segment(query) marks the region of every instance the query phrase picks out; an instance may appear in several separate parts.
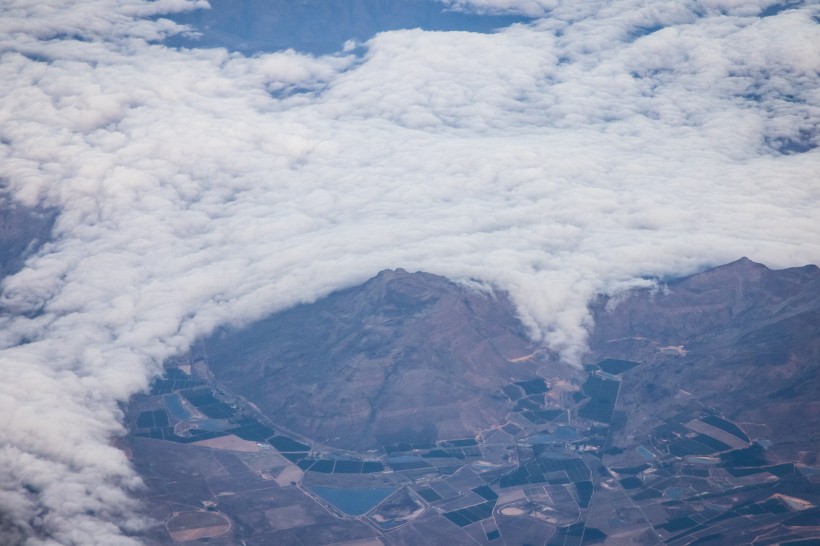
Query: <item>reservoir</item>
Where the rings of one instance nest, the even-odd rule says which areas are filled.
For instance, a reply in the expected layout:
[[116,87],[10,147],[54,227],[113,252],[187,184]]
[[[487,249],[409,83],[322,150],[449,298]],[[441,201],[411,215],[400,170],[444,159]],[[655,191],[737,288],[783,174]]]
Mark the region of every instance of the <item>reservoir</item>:
[[177,393],[165,395],[163,399],[166,407],[173,417],[182,421],[189,421],[191,418],[191,414],[184,406],[182,400]]
[[386,498],[396,491],[396,488],[388,487],[362,488],[342,488],[315,486],[312,486],[307,489],[313,493],[346,514],[352,516],[359,516],[368,512]]

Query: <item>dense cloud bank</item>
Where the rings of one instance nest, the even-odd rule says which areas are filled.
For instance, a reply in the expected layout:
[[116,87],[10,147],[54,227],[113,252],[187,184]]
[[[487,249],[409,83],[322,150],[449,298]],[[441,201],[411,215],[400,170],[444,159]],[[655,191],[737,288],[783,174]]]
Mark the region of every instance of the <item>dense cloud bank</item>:
[[9,0],[0,11],[0,172],[6,195],[24,205],[58,209],[52,239],[2,284],[0,348],[0,543],[131,545],[143,522],[135,518],[128,491],[140,485],[110,438],[121,432],[119,403],[146,385],[165,359],[220,323],[248,320],[366,279],[382,268],[399,267],[485,281],[510,292],[534,336],[573,362],[583,353],[590,295],[639,283],[641,276],[684,274],[745,255],[778,268],[820,260],[818,153],[820,42],[817,6],[711,0],[696,2],[481,0],[445,2],[455,9],[514,11],[543,18],[491,34],[396,31],[375,36],[357,57],[349,53],[317,58],[286,52],[246,57],[221,50],[172,50],[155,42],[179,28],[157,14],[197,7],[188,1],[90,0],[86,2]]

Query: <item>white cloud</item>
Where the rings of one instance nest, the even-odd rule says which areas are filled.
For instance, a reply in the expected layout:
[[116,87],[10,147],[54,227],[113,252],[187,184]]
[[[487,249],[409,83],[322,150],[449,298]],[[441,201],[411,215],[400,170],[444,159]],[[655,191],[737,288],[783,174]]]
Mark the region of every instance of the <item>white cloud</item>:
[[[571,361],[581,357],[588,323],[586,303],[595,292],[627,285],[643,274],[684,274],[746,255],[777,268],[820,261],[818,151],[784,155],[772,148],[787,142],[817,145],[819,59],[816,8],[807,5],[764,19],[733,5],[623,2],[521,3],[551,9],[550,18],[487,35],[409,30],[379,34],[367,44],[364,56],[311,57],[287,52],[245,57],[219,50],[174,51],[145,42],[170,30],[170,23],[135,18],[190,4],[103,0],[79,4],[19,2],[0,21],[0,174],[14,198],[59,208],[54,239],[3,285],[0,381],[0,412],[14,417],[0,423],[0,512],[10,513],[34,544],[115,544],[134,523],[124,490],[137,485],[123,454],[109,445],[108,436],[121,432],[118,403],[145,386],[162,361],[220,323],[246,321],[368,278],[384,267],[420,269],[460,278],[477,277],[510,291],[532,332]],[[477,7],[512,8],[512,3],[482,3]]]
[[559,0],[440,0],[450,9],[461,11],[472,11],[491,14],[496,13],[516,13],[532,17],[539,17],[544,15],[559,5]]
[[134,37],[145,39],[156,39],[181,29],[167,18],[151,21],[137,19],[209,7],[207,0],[153,0],[149,1],[129,0],[5,0],[4,13],[0,25],[0,33],[6,36],[18,38],[27,37],[44,39],[65,38],[80,38],[86,40]]

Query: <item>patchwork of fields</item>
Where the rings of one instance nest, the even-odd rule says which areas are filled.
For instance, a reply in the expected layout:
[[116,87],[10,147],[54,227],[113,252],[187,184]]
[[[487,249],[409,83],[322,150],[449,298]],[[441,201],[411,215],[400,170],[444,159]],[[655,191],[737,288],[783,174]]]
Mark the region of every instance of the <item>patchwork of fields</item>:
[[607,359],[586,368],[586,377],[575,389],[554,396],[549,378],[535,377],[505,385],[498,393],[509,401],[508,419],[472,437],[386,444],[380,450],[352,451],[333,448],[279,427],[274,416],[261,415],[251,404],[210,379],[203,362],[189,375],[181,368],[171,368],[148,395],[133,400],[130,412],[132,454],[149,487],[145,496],[150,513],[167,524],[154,530],[151,540],[183,544],[207,538],[210,544],[275,543],[323,544],[373,540],[372,544],[418,544],[420,539],[457,543],[579,545],[606,542],[645,544],[739,543],[757,537],[796,543],[811,535],[820,515],[815,504],[817,492],[809,479],[814,469],[794,462],[773,464],[766,459],[765,441],[757,442],[740,427],[709,408],[678,414],[644,430],[633,430],[633,445],[614,442],[615,432],[630,428],[618,396],[623,382],[628,384],[643,366],[637,362]]

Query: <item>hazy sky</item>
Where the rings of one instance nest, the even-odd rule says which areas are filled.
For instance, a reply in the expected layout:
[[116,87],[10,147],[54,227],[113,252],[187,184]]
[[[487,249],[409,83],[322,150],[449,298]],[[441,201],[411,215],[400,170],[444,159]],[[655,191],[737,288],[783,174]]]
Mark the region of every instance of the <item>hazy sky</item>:
[[573,363],[582,359],[587,322],[586,303],[593,294],[640,283],[643,275],[683,275],[744,256],[777,268],[820,262],[818,121],[820,117],[820,8],[806,1],[782,10],[767,0],[640,1],[479,0],[447,2],[452,8],[522,13],[536,19],[490,34],[405,30],[382,33],[349,52],[316,58],[291,51],[246,56],[217,49],[174,50],[161,45],[161,37],[181,29],[157,14],[207,5],[183,0],[0,1],[0,176],[5,194],[27,205],[55,207],[59,212],[52,240],[1,286],[0,347],[0,543],[103,545],[134,544],[126,535],[140,528],[127,492],[139,482],[109,437],[122,433],[120,403],[147,385],[164,361],[219,324],[248,320],[365,280],[385,267],[424,270],[457,278],[476,278],[510,292],[532,333]]

